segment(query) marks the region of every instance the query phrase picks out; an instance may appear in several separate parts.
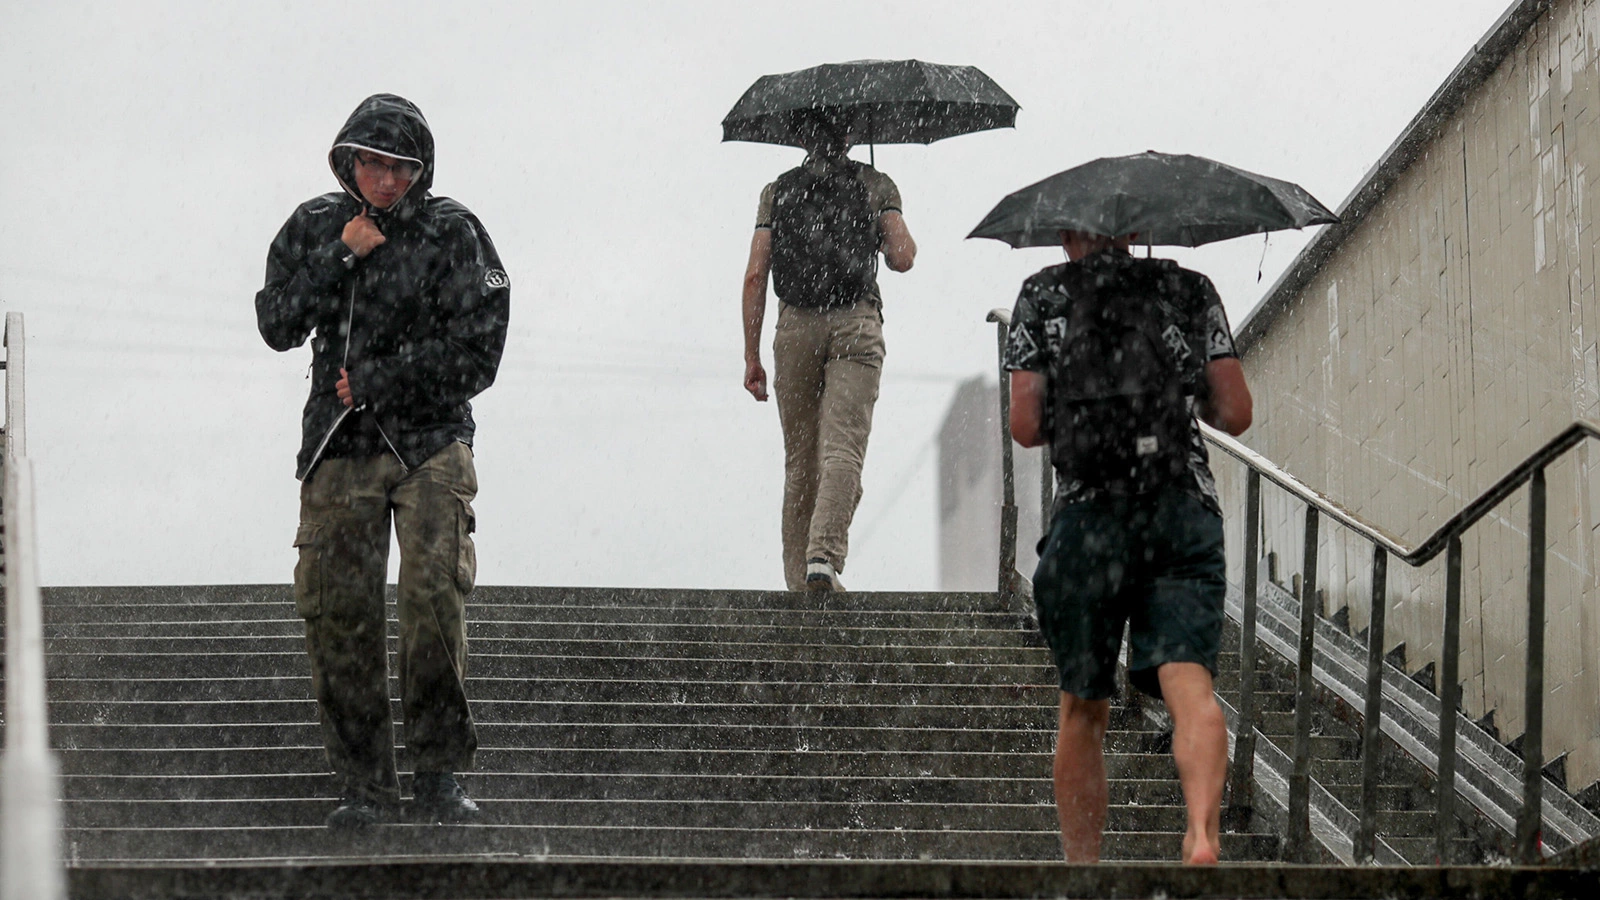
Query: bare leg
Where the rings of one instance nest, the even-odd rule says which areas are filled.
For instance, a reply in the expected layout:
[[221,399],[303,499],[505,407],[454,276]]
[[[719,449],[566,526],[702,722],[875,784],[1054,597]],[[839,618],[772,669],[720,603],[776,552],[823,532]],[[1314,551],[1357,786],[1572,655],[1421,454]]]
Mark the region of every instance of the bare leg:
[[1168,663],[1159,667],[1158,676],[1166,705],[1174,721],[1173,753],[1188,811],[1187,826],[1182,852],[1184,864],[1216,864],[1220,852],[1219,823],[1221,802],[1227,766],[1227,743],[1226,722],[1214,695],[1211,675],[1204,666],[1196,663]]
[[1075,863],[1091,863],[1099,861],[1108,803],[1108,791],[1103,754],[1103,743],[1109,720],[1110,703],[1106,700],[1085,700],[1063,691],[1060,696],[1059,730],[1054,765],[1054,785],[1065,860]]

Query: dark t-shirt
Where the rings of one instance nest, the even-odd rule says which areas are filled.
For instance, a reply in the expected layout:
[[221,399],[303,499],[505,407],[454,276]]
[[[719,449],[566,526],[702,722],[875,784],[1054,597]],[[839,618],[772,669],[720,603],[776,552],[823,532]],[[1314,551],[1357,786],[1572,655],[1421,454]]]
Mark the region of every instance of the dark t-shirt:
[[[1213,284],[1202,274],[1182,268],[1170,260],[1136,258],[1122,251],[1106,250],[1074,262],[1045,268],[1025,281],[1014,309],[1003,368],[1048,374],[1066,333],[1069,305],[1074,302],[1094,302],[1094,298],[1069,298],[1060,289],[1062,273],[1072,266],[1086,267],[1099,279],[1123,279],[1133,270],[1154,267],[1160,271],[1158,305],[1183,332],[1190,349],[1208,361],[1237,356],[1225,311]],[[1220,510],[1207,452],[1197,424],[1191,428],[1188,468],[1192,477],[1180,486],[1215,511]],[[1093,498],[1103,486],[1063,479],[1057,490],[1056,507]],[[1191,393],[1188,397],[1192,411],[1196,397]]]

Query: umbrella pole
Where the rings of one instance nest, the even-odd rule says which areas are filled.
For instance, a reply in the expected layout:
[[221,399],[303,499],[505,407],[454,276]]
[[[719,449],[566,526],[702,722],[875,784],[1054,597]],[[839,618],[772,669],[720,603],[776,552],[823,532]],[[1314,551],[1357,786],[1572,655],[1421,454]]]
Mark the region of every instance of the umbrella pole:
[[875,168],[875,145],[870,143],[869,144],[869,164]]

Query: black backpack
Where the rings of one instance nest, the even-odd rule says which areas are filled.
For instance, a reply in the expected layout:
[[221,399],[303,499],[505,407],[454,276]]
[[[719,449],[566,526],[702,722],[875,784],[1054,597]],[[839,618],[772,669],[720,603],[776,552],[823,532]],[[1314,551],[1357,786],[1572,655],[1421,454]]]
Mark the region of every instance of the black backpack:
[[846,160],[820,174],[801,166],[784,173],[775,181],[772,214],[772,274],[775,293],[784,303],[805,308],[830,309],[851,306],[866,296],[875,274],[879,234],[867,190],[859,177],[860,163]]
[[1194,421],[1188,396],[1198,390],[1204,366],[1202,355],[1190,343],[1181,313],[1162,299],[1166,288],[1177,286],[1172,265],[1125,258],[1109,267],[1061,266],[1056,290],[1065,296],[1064,329],[1050,372],[1052,462],[1065,481],[1075,480],[1116,493],[1145,493],[1186,478]]

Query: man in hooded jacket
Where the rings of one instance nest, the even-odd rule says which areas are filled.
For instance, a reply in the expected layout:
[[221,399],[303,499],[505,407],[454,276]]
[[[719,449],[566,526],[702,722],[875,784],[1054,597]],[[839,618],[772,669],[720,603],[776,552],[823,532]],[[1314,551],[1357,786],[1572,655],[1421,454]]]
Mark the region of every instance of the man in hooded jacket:
[[339,132],[328,157],[342,190],[309,200],[293,213],[270,246],[264,288],[255,296],[259,330],[269,346],[282,352],[312,342],[311,390],[304,408],[297,477],[302,482],[294,603],[306,623],[307,645],[329,762],[343,781],[343,799],[327,820],[332,829],[362,829],[389,817],[400,805],[390,713],[384,596],[391,518],[400,551],[398,595],[399,667],[405,744],[413,766],[412,813],[424,821],[467,822],[480,815],[453,775],[471,767],[477,739],[464,688],[466,653],[464,606],[476,574],[472,502],[477,490],[471,445],[475,429],[469,399],[493,384],[504,345],[509,312],[509,280],[484,226],[460,203],[428,194],[434,175],[434,141],[427,122],[414,103],[381,93],[362,101]]

